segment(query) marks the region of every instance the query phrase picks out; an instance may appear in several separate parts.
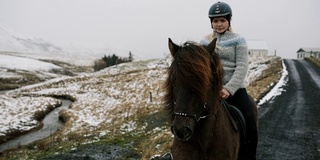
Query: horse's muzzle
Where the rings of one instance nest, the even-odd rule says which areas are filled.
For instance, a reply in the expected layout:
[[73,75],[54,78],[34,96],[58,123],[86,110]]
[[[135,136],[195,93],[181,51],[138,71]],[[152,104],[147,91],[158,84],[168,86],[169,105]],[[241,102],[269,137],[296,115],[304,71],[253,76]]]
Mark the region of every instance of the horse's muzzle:
[[189,127],[188,126],[184,127],[178,128],[174,126],[171,126],[171,131],[175,137],[179,140],[184,141],[188,141],[192,136],[193,130]]

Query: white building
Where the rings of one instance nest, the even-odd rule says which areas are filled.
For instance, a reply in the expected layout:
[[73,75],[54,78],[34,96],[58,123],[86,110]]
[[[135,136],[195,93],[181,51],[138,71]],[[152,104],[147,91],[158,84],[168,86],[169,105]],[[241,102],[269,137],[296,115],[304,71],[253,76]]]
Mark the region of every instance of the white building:
[[268,56],[268,49],[269,51],[267,44],[264,40],[247,40],[248,51],[248,55],[251,57],[263,57]]
[[299,59],[303,59],[309,57],[311,57],[320,58],[320,48],[300,48],[297,52],[297,58]]

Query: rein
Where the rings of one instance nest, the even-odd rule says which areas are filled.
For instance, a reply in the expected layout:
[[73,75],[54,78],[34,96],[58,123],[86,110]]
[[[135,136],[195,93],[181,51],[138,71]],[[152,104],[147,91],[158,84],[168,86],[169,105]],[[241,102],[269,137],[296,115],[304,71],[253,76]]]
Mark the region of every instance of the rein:
[[207,107],[207,103],[204,103],[203,107],[200,112],[199,114],[195,114],[193,115],[181,112],[174,112],[174,115],[177,116],[187,117],[192,118],[197,122],[198,122],[202,119],[204,119],[210,116],[212,116],[212,114],[210,114],[202,116],[202,115],[205,109],[206,111]]
[[231,114],[230,113],[228,107],[229,107],[227,102],[223,99],[220,99],[221,103],[222,107],[223,106],[225,110],[230,123],[234,130],[237,132],[239,131],[237,125],[233,123]]
[[[204,103],[203,107],[200,112],[199,114],[195,114],[193,115],[181,112],[176,112],[172,113],[176,116],[179,116],[192,118],[197,122],[198,122],[202,119],[204,119],[208,118],[208,117],[213,115],[214,114],[210,114],[202,116],[201,116],[203,113],[205,109],[206,111],[207,107],[207,103]],[[229,112],[228,108],[228,104],[227,103],[224,99],[220,99],[221,102],[220,105],[223,106],[226,112],[228,118],[230,122],[230,123],[235,131],[238,132],[238,127],[237,129],[236,123],[235,125],[232,121],[232,117]]]

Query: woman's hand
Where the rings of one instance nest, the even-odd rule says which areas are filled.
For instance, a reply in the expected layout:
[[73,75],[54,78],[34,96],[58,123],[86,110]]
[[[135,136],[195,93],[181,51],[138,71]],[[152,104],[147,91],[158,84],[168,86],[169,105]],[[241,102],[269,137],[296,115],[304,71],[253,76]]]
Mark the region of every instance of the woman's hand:
[[227,99],[230,95],[229,91],[227,89],[223,88],[220,92],[220,98],[225,99]]

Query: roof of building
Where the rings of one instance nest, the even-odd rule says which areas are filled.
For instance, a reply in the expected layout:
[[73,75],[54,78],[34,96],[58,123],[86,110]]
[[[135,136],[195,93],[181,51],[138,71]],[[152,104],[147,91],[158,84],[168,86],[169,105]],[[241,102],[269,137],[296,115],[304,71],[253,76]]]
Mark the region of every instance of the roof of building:
[[247,45],[249,50],[267,50],[269,49],[266,42],[263,40],[247,40]]
[[320,48],[300,48],[297,52],[297,53],[302,52],[320,52]]

